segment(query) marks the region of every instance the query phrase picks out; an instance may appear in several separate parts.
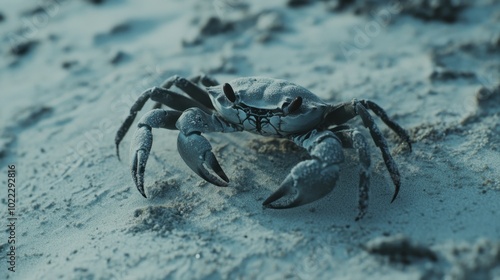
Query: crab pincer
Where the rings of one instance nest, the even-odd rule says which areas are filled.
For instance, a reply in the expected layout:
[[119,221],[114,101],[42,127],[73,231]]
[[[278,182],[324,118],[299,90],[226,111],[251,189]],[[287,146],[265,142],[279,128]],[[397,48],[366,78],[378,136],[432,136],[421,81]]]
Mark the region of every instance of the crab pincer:
[[312,160],[308,161],[302,162],[295,166],[290,173],[284,180],[278,190],[276,191],[263,202],[264,207],[276,209],[283,209],[296,207],[313,202],[325,196],[333,190],[339,171],[338,166],[334,165],[324,169],[321,168],[321,163],[316,160]]
[[[305,148],[313,159],[303,161],[294,166],[290,173],[283,181],[279,189],[263,202],[264,207],[279,209],[290,208],[310,203],[319,199],[325,196],[332,191],[339,176],[339,164],[344,161],[344,157],[339,139],[331,131],[318,131],[314,130],[305,134],[296,136],[293,139],[296,144]],[[283,198],[286,200],[278,201]]]
[[207,181],[218,186],[225,186],[228,184],[229,180],[220,165],[212,151],[212,147],[206,138],[197,133],[193,133],[189,135],[185,135],[179,132],[177,144],[178,151],[184,161],[194,172]]

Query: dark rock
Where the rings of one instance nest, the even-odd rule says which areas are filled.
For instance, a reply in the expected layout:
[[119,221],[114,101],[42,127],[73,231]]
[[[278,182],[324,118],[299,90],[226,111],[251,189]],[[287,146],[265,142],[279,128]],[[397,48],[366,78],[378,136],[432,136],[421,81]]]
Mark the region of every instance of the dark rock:
[[[414,0],[410,1],[394,1],[396,2],[400,2],[401,13],[408,14],[421,19],[429,21],[433,20],[451,23],[457,21],[459,16],[463,9],[467,7],[464,1],[446,0]],[[376,10],[387,7],[387,1],[375,0],[321,0],[326,3],[327,9],[331,11],[340,11],[351,8],[354,13],[358,15],[371,15]],[[305,1],[297,1],[301,3]]]
[[22,56],[28,54],[38,43],[38,41],[32,40],[28,40],[19,43],[11,47],[10,52],[13,55],[18,56]]
[[407,4],[403,4],[406,6],[403,11],[412,15],[418,18],[426,20],[434,20],[443,21],[448,23],[452,23],[456,21],[460,13],[467,5],[460,1],[446,0],[417,0],[415,1],[411,1]]
[[83,0],[85,1],[95,5],[99,5],[105,2],[105,0]]
[[479,105],[492,104],[499,104],[500,100],[500,84],[493,88],[488,88],[484,86],[481,87],[476,93],[476,100]]
[[454,80],[463,78],[465,79],[474,78],[476,77],[475,73],[471,72],[459,71],[448,69],[438,68],[431,73],[430,78],[431,80],[436,81],[440,80],[438,81]]
[[230,22],[225,22],[221,21],[218,17],[210,17],[203,23],[201,28],[200,31],[200,35],[205,36],[211,36],[227,32],[233,29],[233,24]]
[[294,8],[301,7],[309,4],[313,1],[309,0],[288,0],[287,2],[287,6]]
[[122,23],[115,26],[110,30],[109,34],[114,35],[114,34],[118,34],[127,32],[131,30],[131,28],[130,24],[126,23]]
[[111,64],[116,65],[127,60],[129,57],[129,55],[122,51],[117,51],[113,56],[110,61]]
[[415,260],[429,260],[435,263],[438,259],[437,254],[432,250],[422,245],[413,243],[408,237],[401,235],[395,235],[397,236],[379,237],[374,239],[364,245],[363,247],[368,253],[389,257],[390,261],[408,264]]
[[78,64],[78,61],[74,60],[67,60],[69,61],[64,61],[61,65],[63,69],[69,69]]
[[53,112],[53,108],[51,107],[40,105],[33,105],[35,106],[30,106],[25,108],[19,112],[16,116],[14,121],[20,126],[23,127],[29,126],[34,124],[46,116]]
[[345,10],[346,8],[355,3],[355,0],[323,0],[325,3],[327,10],[330,11],[334,12],[341,11]]

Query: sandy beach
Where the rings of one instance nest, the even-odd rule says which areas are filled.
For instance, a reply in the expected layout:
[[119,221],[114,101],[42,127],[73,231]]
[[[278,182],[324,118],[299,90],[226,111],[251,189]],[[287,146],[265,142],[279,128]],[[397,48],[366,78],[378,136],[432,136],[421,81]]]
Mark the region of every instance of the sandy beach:
[[[273,1],[221,0],[210,1],[150,0],[47,0],[43,1],[4,1],[0,7],[0,142],[1,222],[4,227],[0,240],[0,279],[500,279],[500,2],[495,0],[466,1],[288,0]],[[334,191],[316,202],[290,209],[278,210],[264,208],[261,203],[277,189],[293,167],[310,155],[291,142],[244,132],[204,134],[230,181],[228,187],[218,187],[203,180],[186,165],[177,151],[177,130],[153,129],[154,140],[144,176],[147,200],[137,190],[129,170],[130,148],[139,118],[150,111],[155,102],[147,102],[120,145],[121,161],[116,156],[115,135],[140,94],[174,75],[191,77],[205,73],[223,84],[239,77],[258,76],[285,79],[306,88],[331,105],[364,98],[376,102],[411,135],[412,152],[379,118],[375,118],[402,176],[399,196],[390,204],[395,189],[381,154],[359,118],[348,121],[368,138],[372,162],[369,207],[364,219],[354,221],[358,213],[359,158],[356,150],[344,149],[345,159]]]

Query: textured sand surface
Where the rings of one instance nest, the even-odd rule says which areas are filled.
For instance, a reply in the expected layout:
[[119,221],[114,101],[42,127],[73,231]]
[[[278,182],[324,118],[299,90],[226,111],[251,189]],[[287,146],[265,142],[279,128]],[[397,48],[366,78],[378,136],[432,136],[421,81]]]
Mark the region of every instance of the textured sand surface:
[[[9,230],[3,231],[0,241],[0,279],[332,279],[500,279],[500,2],[493,0],[469,1],[255,1],[219,0],[213,1],[50,0],[38,2],[3,1],[0,10],[0,177],[2,189],[0,219],[7,224],[7,165],[16,164],[16,272],[8,271]],[[145,174],[146,200],[135,189],[128,167],[128,151],[135,125],[121,143],[122,162],[115,157],[114,136],[139,94],[174,74],[188,77],[201,73],[210,74],[222,83],[241,76],[265,76],[286,79],[306,87],[326,101],[333,103],[365,98],[375,101],[409,132],[414,143],[411,153],[381,121],[377,121],[389,144],[402,176],[402,186],[398,198],[391,204],[393,186],[377,146],[370,144],[373,164],[369,210],[365,218],[357,222],[358,154],[347,150],[339,181],[330,195],[314,203],[288,210],[263,209],[261,203],[277,188],[293,166],[308,156],[306,152],[289,143],[245,133],[206,135],[231,182],[227,188],[220,188],[203,181],[184,164],[176,149],[177,131],[154,130],[154,143]],[[358,120],[349,122],[370,136]],[[154,103],[149,101],[139,115],[148,111]]]

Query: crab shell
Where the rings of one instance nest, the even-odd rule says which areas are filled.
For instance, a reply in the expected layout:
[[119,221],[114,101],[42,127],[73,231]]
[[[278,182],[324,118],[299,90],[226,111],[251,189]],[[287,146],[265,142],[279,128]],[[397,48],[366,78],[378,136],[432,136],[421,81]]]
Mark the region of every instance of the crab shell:
[[[208,87],[207,90],[214,106],[217,112],[227,121],[235,125],[240,126],[244,130],[263,135],[283,137],[311,130],[318,126],[322,122],[327,111],[328,105],[307,89],[284,80],[260,77],[252,77],[248,78],[239,78],[228,82],[234,91],[235,97],[234,102],[229,100],[223,90],[223,85]],[[301,98],[302,100],[300,107],[292,112],[287,112],[287,107],[295,98]]]

